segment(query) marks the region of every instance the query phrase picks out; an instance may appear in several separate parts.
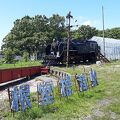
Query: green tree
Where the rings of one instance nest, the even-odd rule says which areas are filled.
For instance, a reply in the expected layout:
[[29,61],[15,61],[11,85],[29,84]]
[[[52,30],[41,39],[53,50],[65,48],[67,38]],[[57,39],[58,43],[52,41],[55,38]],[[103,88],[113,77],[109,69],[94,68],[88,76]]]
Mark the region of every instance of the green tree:
[[57,13],[56,16],[54,13],[53,16],[49,18],[49,23],[50,21],[49,28],[50,28],[49,31],[50,35],[49,33],[49,36],[52,41],[54,38],[59,39],[67,37],[67,34],[65,26],[65,18],[61,16],[60,17]]
[[117,39],[120,39],[120,27],[118,28],[107,29],[105,32],[105,37]]
[[4,51],[4,58],[6,63],[14,63],[14,52],[9,48],[5,50]]
[[87,40],[91,38],[96,35],[97,35],[98,31],[96,30],[97,29],[88,25],[86,26],[87,25],[82,25],[82,26],[78,28],[78,29],[75,33],[75,37],[81,40]]
[[52,17],[48,18],[44,15],[37,15],[34,17],[32,17],[26,16],[20,19],[18,19],[14,22],[14,26],[10,32],[10,33],[7,34],[3,40],[4,45],[3,43],[2,49],[6,49],[8,48],[12,49],[15,53],[15,54],[19,55],[23,55],[24,52],[28,52],[29,56],[32,54],[35,54],[41,50],[42,50],[43,46],[47,45],[45,44],[50,44],[53,40],[55,38],[60,39],[66,36],[65,27],[65,21],[64,17],[61,16],[57,14],[58,15],[53,15]]
[[29,56],[28,52],[24,52],[23,54],[23,58],[25,62],[28,62],[29,60]]
[[[106,29],[105,32],[105,37],[109,38],[120,39],[120,27],[116,27],[118,28]],[[98,30],[98,36],[102,37],[103,35],[103,31],[102,30]]]

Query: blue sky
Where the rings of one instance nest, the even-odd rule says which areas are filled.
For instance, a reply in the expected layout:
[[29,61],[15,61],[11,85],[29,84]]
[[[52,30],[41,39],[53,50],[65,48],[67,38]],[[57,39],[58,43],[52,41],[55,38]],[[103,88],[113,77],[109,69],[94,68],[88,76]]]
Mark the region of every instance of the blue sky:
[[13,26],[13,22],[17,19],[19,19],[26,15],[32,16],[39,15],[37,14],[41,15],[52,16],[52,14],[57,14],[57,13],[63,16],[67,16],[65,15],[70,11],[71,11],[74,18],[72,21],[73,25],[74,24],[74,20],[78,20],[76,24],[82,25],[82,24],[86,25],[88,24],[97,28],[98,29],[102,29],[101,7],[102,5],[104,6],[105,18],[105,28],[120,27],[120,0],[0,0],[0,47],[2,44],[2,39],[9,33]]

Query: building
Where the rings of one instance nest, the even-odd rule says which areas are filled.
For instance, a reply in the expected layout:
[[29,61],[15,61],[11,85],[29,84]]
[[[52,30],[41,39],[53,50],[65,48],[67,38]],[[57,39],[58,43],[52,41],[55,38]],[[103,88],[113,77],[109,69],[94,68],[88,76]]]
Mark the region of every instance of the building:
[[[109,38],[105,38],[105,57],[109,60],[116,60],[120,59],[120,40],[116,39]],[[104,42],[102,37],[97,37],[95,36],[93,37],[89,40],[96,41],[100,47],[100,50],[103,55],[104,55]]]

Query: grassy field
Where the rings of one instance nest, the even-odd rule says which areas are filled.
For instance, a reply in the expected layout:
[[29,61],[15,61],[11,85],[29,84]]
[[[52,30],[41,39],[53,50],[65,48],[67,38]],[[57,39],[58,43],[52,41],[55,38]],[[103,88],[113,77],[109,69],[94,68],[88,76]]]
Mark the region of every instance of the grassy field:
[[[75,88],[75,85],[73,86],[74,94],[67,99],[68,98],[62,98],[61,101],[58,95],[58,91],[56,87],[54,91],[55,95],[55,103],[51,105],[47,106],[43,108],[42,107],[38,107],[37,100],[37,94],[32,92],[31,97],[32,105],[32,109],[28,109],[28,110],[24,112],[20,112],[16,113],[14,117],[11,114],[9,109],[5,110],[4,115],[3,114],[5,120],[120,120],[120,62],[114,62],[110,64],[104,64],[102,67],[94,65],[89,66],[85,66],[86,72],[87,73],[88,73],[91,67],[97,71],[98,81],[99,81],[99,85],[93,88],[91,88],[87,91],[83,93],[78,93]],[[56,69],[61,69],[59,70],[65,71],[73,75],[76,73],[79,74],[83,73],[83,65],[79,65],[81,66],[76,66],[74,70],[71,66],[71,68],[60,68],[56,67]],[[88,74],[87,75],[89,78]]]
[[41,61],[29,61],[27,62],[21,61],[19,62],[18,62],[14,64],[5,64],[7,63],[0,64],[0,69],[14,68],[23,67],[36,66],[37,66],[41,65]]

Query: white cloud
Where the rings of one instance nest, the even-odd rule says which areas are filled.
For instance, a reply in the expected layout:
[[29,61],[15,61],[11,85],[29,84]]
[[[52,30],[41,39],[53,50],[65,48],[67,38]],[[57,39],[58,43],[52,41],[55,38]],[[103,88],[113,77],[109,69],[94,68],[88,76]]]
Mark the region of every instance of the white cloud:
[[85,21],[84,20],[83,25],[88,25],[92,26],[92,22],[89,20]]
[[[82,25],[91,25],[89,26],[96,27],[98,29],[102,28],[101,27],[101,20],[97,19],[90,19],[83,16],[74,16],[72,20],[71,18],[71,25],[75,26],[71,28],[73,30],[78,29],[78,27],[80,27]],[[77,28],[76,25],[78,25],[78,26]]]
[[93,26],[99,28],[102,26],[101,20],[94,20],[93,22]]
[[82,25],[89,25],[93,27],[100,28],[101,24],[101,21],[99,20],[87,20],[83,22]]
[[[94,20],[86,18],[87,17],[81,16],[74,16],[74,20],[70,22],[72,23],[71,24],[75,25],[75,24],[80,26],[83,25],[88,25],[98,28],[100,28],[101,22],[101,20],[95,19]],[[78,20],[77,21],[77,22],[74,21]]]

